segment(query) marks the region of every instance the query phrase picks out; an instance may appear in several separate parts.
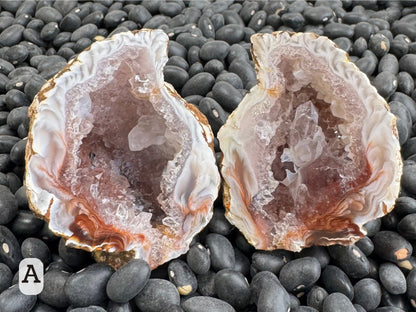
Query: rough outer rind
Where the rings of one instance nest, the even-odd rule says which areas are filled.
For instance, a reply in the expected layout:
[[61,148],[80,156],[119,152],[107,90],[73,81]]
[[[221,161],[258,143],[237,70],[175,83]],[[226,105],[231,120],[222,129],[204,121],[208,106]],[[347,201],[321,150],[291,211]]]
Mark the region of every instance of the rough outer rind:
[[[251,37],[253,59],[257,72],[258,82],[243,99],[239,106],[230,116],[218,135],[223,156],[221,167],[223,179],[223,193],[227,219],[241,231],[252,245],[259,249],[272,249],[281,248],[298,251],[305,247],[316,244],[324,245],[353,243],[366,234],[363,224],[370,220],[384,215],[392,210],[400,188],[400,179],[402,171],[402,163],[395,116],[390,111],[386,102],[377,92],[368,79],[348,58],[347,54],[326,37],[320,36],[310,33],[292,33],[279,31],[271,34],[256,34]],[[359,203],[364,209],[351,211],[355,201],[353,193],[346,198],[340,200],[339,205],[343,205],[342,214],[346,219],[351,219],[358,227],[358,231],[334,237],[320,237],[318,241],[309,239],[314,229],[299,229],[300,235],[296,238],[286,238],[283,232],[283,239],[276,239],[270,244],[270,237],[266,237],[261,231],[261,225],[255,223],[248,206],[254,195],[265,186],[258,184],[256,174],[250,164],[250,155],[252,147],[244,145],[243,138],[239,138],[239,131],[245,127],[240,122],[245,114],[255,105],[260,105],[271,98],[278,98],[281,90],[270,55],[278,53],[280,48],[287,46],[305,48],[317,57],[326,59],[332,71],[354,88],[364,104],[365,108],[365,122],[362,133],[362,144],[367,147],[366,155],[371,169],[370,182],[361,188],[359,192],[365,198],[365,202]],[[245,186],[238,185],[232,175],[232,169],[235,165],[235,154],[239,155],[242,165],[245,169],[244,176]],[[331,105],[331,109],[338,110]],[[353,212],[353,217],[349,216]]]
[[[97,42],[69,62],[66,67],[45,84],[35,98],[29,110],[30,128],[26,150],[26,170],[25,181],[30,208],[38,215],[48,221],[51,230],[56,234],[65,237],[68,245],[90,251],[96,251],[96,258],[105,260],[118,267],[130,258],[142,258],[148,261],[152,268],[186,252],[193,237],[197,233],[208,223],[212,216],[212,203],[216,199],[220,181],[219,173],[215,165],[215,155],[213,149],[213,134],[206,118],[193,106],[185,102],[177,93],[172,86],[163,80],[163,68],[167,61],[167,52],[168,38],[162,31],[143,29],[141,31],[120,33],[111,38]],[[158,253],[163,253],[158,260],[151,251],[155,242],[145,241],[138,245],[132,237],[126,237],[125,250],[115,250],[109,241],[97,246],[91,246],[80,241],[69,229],[70,222],[72,217],[64,211],[64,201],[70,198],[62,199],[38,187],[35,180],[42,168],[32,168],[31,161],[34,156],[44,158],[46,163],[54,164],[45,177],[52,179],[62,165],[66,146],[63,134],[65,133],[65,93],[74,85],[94,75],[97,62],[127,46],[132,46],[148,49],[152,57],[156,78],[152,86],[154,90],[158,89],[161,95],[172,103],[176,110],[181,112],[195,137],[192,152],[187,162],[193,160],[201,162],[206,180],[198,180],[196,187],[205,188],[207,194],[205,203],[199,207],[184,207],[185,211],[192,221],[187,223],[187,228],[179,235],[175,234],[180,240],[173,246],[159,242]],[[50,150],[54,143],[63,148],[60,150]],[[166,228],[164,234],[172,235]],[[153,90],[149,96],[150,102],[153,95]]]

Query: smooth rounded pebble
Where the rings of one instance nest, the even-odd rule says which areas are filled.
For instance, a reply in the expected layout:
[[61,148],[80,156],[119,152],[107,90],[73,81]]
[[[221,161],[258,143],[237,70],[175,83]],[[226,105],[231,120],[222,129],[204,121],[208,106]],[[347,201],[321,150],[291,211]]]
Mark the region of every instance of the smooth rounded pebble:
[[344,294],[340,293],[332,293],[325,298],[323,305],[323,312],[356,312],[356,311],[351,301]]
[[137,307],[143,311],[150,312],[159,312],[163,308],[169,305],[176,304],[180,304],[180,296],[178,291],[175,285],[169,281],[162,279],[158,279],[154,278],[149,280],[146,285],[139,294],[135,297],[134,301]]
[[25,295],[21,293],[17,284],[7,289],[0,294],[0,311],[15,312],[28,312],[32,309],[36,302],[37,296],[35,295]]
[[186,300],[182,303],[182,307],[185,312],[202,312],[200,311],[209,312],[234,312],[236,311],[231,305],[224,301],[217,298],[202,296],[195,296],[191,298]]
[[284,265],[280,271],[279,275],[279,279],[283,286],[290,292],[299,292],[304,290],[310,287],[319,279],[321,272],[321,267],[319,262],[316,258],[310,257],[304,257],[297,259],[293,260]]
[[95,263],[76,273],[70,276],[65,284],[64,291],[71,305],[75,307],[83,307],[91,305],[98,305],[102,303],[107,299],[106,288],[107,283],[114,271],[110,266],[102,263]]

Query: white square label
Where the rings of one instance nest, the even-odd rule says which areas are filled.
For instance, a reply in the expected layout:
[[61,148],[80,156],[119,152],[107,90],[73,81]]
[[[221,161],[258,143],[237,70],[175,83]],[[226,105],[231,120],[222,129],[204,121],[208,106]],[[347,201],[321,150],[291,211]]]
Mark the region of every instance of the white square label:
[[43,264],[39,259],[35,258],[25,258],[20,262],[19,267],[19,288],[22,293],[26,295],[37,295],[42,292],[44,284],[44,268]]

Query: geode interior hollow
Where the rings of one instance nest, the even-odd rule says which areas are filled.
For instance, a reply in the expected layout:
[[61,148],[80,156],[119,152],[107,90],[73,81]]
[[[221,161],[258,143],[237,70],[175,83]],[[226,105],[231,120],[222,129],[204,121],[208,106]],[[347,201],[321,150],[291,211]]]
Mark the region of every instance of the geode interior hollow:
[[223,155],[221,172],[224,180],[224,201],[227,219],[238,228],[257,249],[271,249],[282,248],[294,251],[313,245],[348,244],[356,241],[365,234],[363,223],[386,214],[392,209],[399,192],[402,167],[398,137],[394,115],[390,112],[387,104],[370,83],[366,75],[348,60],[348,55],[327,38],[308,33],[275,32],[271,34],[257,34],[252,36],[252,53],[259,82],[245,97],[217,134]]
[[213,150],[213,135],[206,119],[194,106],[185,102],[170,85],[163,80],[163,68],[167,60],[168,37],[161,30],[142,30],[137,32],[122,33],[94,44],[72,61],[43,87],[30,107],[31,124],[27,147],[25,180],[31,209],[49,221],[49,226],[52,231],[66,238],[68,245],[88,250],[114,253],[115,257],[106,257],[117,262],[117,253],[147,260],[152,268],[186,252],[192,239],[209,221],[212,215],[212,205],[217,196],[220,180]]

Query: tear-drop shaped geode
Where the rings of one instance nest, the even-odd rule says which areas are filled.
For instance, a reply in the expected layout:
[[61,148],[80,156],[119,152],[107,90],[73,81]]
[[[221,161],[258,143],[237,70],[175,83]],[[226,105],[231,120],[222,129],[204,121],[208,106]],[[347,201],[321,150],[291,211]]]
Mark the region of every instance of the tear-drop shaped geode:
[[362,72],[348,60],[348,55],[327,38],[308,33],[275,32],[271,34],[257,34],[252,36],[252,52],[259,82],[245,97],[217,134],[223,155],[221,172],[224,180],[224,200],[227,219],[239,228],[252,245],[260,249],[272,249],[281,248],[298,251],[307,246],[352,243],[364,235],[363,223],[388,213],[392,209],[399,191],[402,166],[394,114],[390,113],[387,104]]
[[95,252],[96,258],[107,261],[116,266],[132,257],[146,259],[153,268],[186,252],[192,239],[209,221],[212,215],[212,205],[217,196],[220,179],[213,151],[213,135],[205,117],[193,106],[185,102],[170,85],[163,80],[163,68],[167,60],[168,37],[160,30],[142,30],[138,32],[118,34],[109,39],[97,42],[73,60],[41,89],[30,108],[31,124],[26,153],[26,186],[31,209],[49,221],[49,226],[52,231],[66,238],[68,245]]

